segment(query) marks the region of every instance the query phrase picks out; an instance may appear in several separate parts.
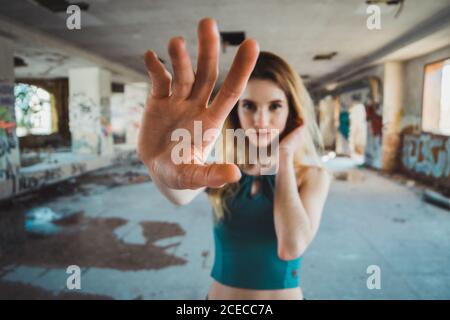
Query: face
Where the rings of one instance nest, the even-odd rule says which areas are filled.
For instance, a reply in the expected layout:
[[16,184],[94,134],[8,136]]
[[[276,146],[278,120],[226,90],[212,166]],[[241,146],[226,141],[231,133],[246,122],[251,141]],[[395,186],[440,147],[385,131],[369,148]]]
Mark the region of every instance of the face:
[[[248,131],[248,129],[254,129],[257,134],[247,134],[250,142],[255,146],[262,147],[269,145],[274,139],[282,133],[285,128],[289,113],[289,108],[287,98],[283,90],[277,86],[274,82],[267,80],[253,79],[248,82],[248,84],[239,101],[237,111],[241,127],[247,132],[255,132],[252,130]],[[276,134],[271,134],[271,129],[275,129]]]

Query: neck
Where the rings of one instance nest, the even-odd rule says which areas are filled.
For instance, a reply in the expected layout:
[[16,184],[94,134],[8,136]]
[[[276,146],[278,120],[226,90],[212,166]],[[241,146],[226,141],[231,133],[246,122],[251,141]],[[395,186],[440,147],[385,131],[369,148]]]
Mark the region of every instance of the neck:
[[273,164],[270,166],[262,166],[260,163],[253,165],[245,165],[240,167],[241,171],[248,175],[260,176],[261,175],[272,175],[276,174],[278,166],[278,163]]

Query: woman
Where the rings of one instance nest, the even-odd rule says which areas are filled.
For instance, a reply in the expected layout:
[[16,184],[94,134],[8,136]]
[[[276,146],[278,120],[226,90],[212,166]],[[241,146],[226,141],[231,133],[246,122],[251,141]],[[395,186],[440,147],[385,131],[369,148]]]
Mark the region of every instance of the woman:
[[[169,51],[174,73],[174,79],[152,51],[148,51],[145,57],[152,83],[152,92],[149,96],[142,123],[138,146],[138,154],[147,167],[154,183],[169,200],[180,205],[188,203],[201,192],[206,191],[214,210],[215,261],[211,274],[214,279],[208,293],[207,299],[303,299],[298,273],[302,255],[316,234],[329,187],[330,178],[327,172],[316,164],[320,164],[315,147],[320,141],[309,96],[297,74],[280,58],[268,52],[259,53],[258,44],[253,40],[245,40],[239,48],[228,75],[213,101],[208,104],[217,76],[219,36],[215,20],[203,18],[198,28],[199,48],[197,71],[195,75],[182,38],[173,38],[169,43]],[[225,143],[225,154],[234,151],[234,163],[208,164],[206,160],[218,137],[202,140],[201,145],[193,144],[188,163],[174,164],[172,151],[177,142],[171,140],[171,133],[180,128],[195,134],[193,121],[201,121],[203,130],[214,129],[245,129],[247,143],[242,147],[232,143]],[[268,147],[277,157],[266,167],[259,162],[236,163],[239,152],[248,155],[250,145],[260,148]],[[250,134],[254,129],[258,134]]]

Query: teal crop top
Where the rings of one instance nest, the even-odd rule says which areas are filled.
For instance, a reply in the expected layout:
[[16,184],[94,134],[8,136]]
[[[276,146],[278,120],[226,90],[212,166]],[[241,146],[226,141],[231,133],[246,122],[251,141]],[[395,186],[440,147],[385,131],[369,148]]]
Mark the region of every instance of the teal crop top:
[[[299,286],[299,273],[302,257],[293,260],[285,261],[279,258],[277,252],[277,239],[274,226],[273,207],[273,202],[275,186],[275,175],[254,176],[248,175],[241,171],[242,176],[239,182],[240,188],[234,196],[225,200],[229,210],[225,212],[224,218],[218,221],[214,214],[214,233],[215,253],[214,264],[210,275],[217,281],[225,285],[241,288],[267,290],[293,288]],[[255,179],[260,179],[260,189],[253,197],[251,193],[251,187]]]

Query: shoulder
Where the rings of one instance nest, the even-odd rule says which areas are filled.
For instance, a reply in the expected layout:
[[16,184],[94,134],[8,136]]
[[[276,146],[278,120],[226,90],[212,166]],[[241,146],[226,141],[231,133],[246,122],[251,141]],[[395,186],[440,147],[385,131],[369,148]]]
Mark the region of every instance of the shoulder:
[[326,168],[318,166],[298,166],[295,168],[296,174],[297,184],[300,189],[302,186],[311,185],[315,185],[322,186],[327,189],[332,179],[332,176]]

